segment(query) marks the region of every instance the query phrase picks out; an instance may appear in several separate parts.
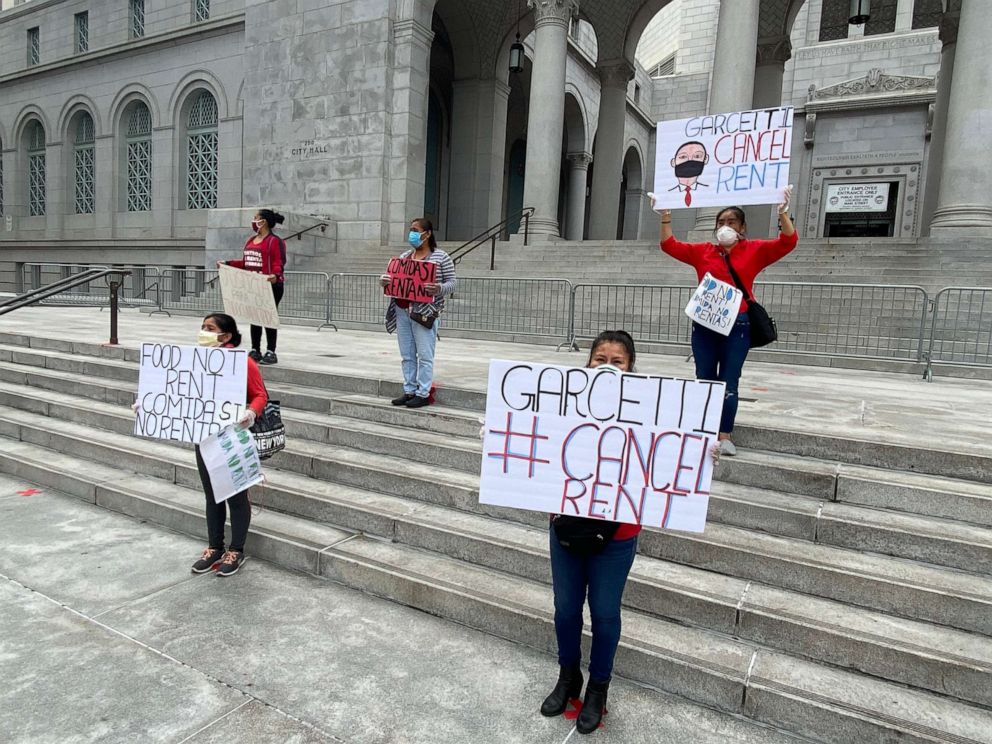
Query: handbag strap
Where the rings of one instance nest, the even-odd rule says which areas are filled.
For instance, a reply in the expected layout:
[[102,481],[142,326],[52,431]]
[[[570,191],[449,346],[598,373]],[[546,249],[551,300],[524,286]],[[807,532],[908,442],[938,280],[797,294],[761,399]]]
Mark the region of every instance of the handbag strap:
[[725,261],[736,286],[743,294],[745,301],[749,303],[753,300],[750,294],[743,284],[733,267],[729,259],[729,256],[725,253],[721,253],[721,254]]

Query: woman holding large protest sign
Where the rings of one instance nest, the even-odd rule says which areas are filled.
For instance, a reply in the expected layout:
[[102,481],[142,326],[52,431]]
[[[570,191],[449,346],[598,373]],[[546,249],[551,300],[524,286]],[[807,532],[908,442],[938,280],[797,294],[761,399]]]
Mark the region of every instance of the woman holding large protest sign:
[[[392,405],[419,408],[429,404],[433,378],[434,357],[438,330],[437,322],[445,307],[445,298],[454,291],[456,284],[454,264],[450,256],[438,248],[432,222],[424,217],[411,221],[407,239],[411,248],[389,264],[392,271],[405,273],[402,278],[390,272],[381,276],[380,283],[390,296],[385,318],[386,329],[390,333],[396,330],[404,381],[402,395],[392,401]],[[425,276],[434,276],[433,280],[420,284],[416,280]]]
[[[640,525],[554,515],[551,522],[550,547],[555,612],[554,617],[560,669],[558,681],[541,706],[541,714],[550,717],[559,715],[581,694],[583,682],[580,664],[584,606],[587,592],[591,616],[592,636],[588,684],[576,723],[577,730],[586,735],[599,726],[605,711],[608,690],[621,631],[621,599],[627,578],[635,556]],[[587,367],[611,366],[623,372],[632,372],[636,355],[633,338],[624,331],[603,331],[593,342]]]
[[[215,501],[209,473],[197,445],[195,449],[197,465],[206,500],[206,515],[209,545],[192,567],[193,573],[204,573],[216,567],[218,576],[229,576],[237,572],[244,560],[244,546],[250,525],[251,511],[247,490],[242,491],[219,503]],[[225,314],[215,313],[204,318],[197,341],[199,346],[234,348],[241,344],[241,336],[234,318]],[[248,357],[246,402],[248,407],[238,426],[244,429],[250,428],[266,406],[268,395],[259,369],[254,359]],[[225,551],[225,522],[228,503],[231,516],[231,543]]]
[[701,283],[707,274],[713,279],[726,283],[729,293],[735,287],[743,293],[735,320],[727,326],[727,336],[694,320],[691,339],[697,379],[726,382],[726,394],[723,406],[719,436],[721,454],[736,455],[736,448],[731,439],[738,406],[738,388],[743,366],[752,342],[754,331],[749,315],[749,302],[754,305],[752,287],[756,277],[763,269],[781,259],[796,247],[798,236],[788,213],[792,190],[790,185],[783,191],[783,201],[778,207],[781,234],[773,240],[748,239],[745,213],[740,207],[726,207],[717,214],[714,235],[717,243],[683,243],[674,237],[671,227],[671,213],[667,210],[661,210],[661,249],[669,255],[694,267]]
[[[286,243],[273,232],[276,225],[283,223],[285,218],[280,214],[269,209],[260,209],[255,215],[251,224],[254,234],[245,244],[242,259],[217,262],[218,266],[222,264],[249,271],[265,274],[271,283],[275,304],[277,308],[284,294],[284,267],[286,260]],[[256,362],[262,364],[275,364],[278,360],[276,352],[278,328],[265,328],[267,350],[263,357],[261,353],[262,326],[250,325],[252,348],[248,355]]]

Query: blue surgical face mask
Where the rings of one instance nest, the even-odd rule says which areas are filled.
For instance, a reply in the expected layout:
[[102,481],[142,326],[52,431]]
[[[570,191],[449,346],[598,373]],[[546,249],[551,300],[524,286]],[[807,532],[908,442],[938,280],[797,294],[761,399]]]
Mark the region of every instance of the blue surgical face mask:
[[420,246],[422,242],[421,233],[415,230],[410,230],[408,237],[408,242],[412,247],[416,249]]

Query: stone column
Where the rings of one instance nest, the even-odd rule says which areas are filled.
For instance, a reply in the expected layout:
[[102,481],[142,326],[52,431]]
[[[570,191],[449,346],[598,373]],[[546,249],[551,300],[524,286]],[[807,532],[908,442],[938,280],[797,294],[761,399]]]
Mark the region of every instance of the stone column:
[[[785,64],[791,56],[791,42],[788,36],[760,40],[757,48],[755,78],[752,108],[769,108],[781,106]],[[778,227],[777,210],[773,205],[765,216],[761,216],[755,209],[755,216],[749,221],[750,227],[749,233],[754,237],[777,234]]]
[[[710,89],[708,113],[722,113],[749,109],[753,104],[757,50],[758,19],[760,0],[736,0],[732,2],[721,2],[719,8],[718,27]],[[690,237],[695,240],[708,239],[712,230],[717,209],[697,209],[695,229]]]
[[591,192],[589,238],[595,240],[616,240],[618,225],[619,200],[624,156],[624,139],[626,112],[627,86],[634,74],[633,66],[624,59],[598,66],[601,88],[597,133],[594,155],[597,165],[594,171]]
[[569,165],[568,198],[566,213],[566,223],[565,237],[572,241],[579,241],[583,240],[586,206],[586,192],[589,166],[592,161],[592,155],[586,152],[576,152],[566,155]]
[[511,87],[503,80],[495,80],[494,85],[491,115],[492,125],[491,134],[491,150],[488,158],[489,200],[487,226],[491,226],[500,222],[503,218],[504,171],[506,166],[506,142],[508,103]]
[[122,165],[118,165],[115,173],[115,165],[119,161],[114,156],[116,139],[110,134],[97,137],[95,143],[96,179],[94,200],[95,204],[94,237],[103,238],[111,237],[112,216],[118,207],[114,200],[117,190],[115,188]]
[[933,117],[924,188],[924,199],[921,214],[921,234],[929,234],[930,226],[937,208],[945,142],[950,91],[954,68],[958,29],[958,13],[945,13],[941,21],[939,35],[941,42],[940,66],[937,77],[937,92],[933,110]]
[[530,222],[530,231],[537,235],[560,235],[557,217],[563,130],[568,21],[578,12],[577,0],[528,0],[528,7],[533,8],[535,15],[535,53],[530,94],[524,194],[524,207],[535,207],[535,213]]
[[[63,237],[62,233],[65,219],[65,213],[67,208],[71,209],[73,205],[67,202],[67,191],[72,199],[73,193],[68,190],[74,189],[74,180],[63,159],[64,152],[67,148],[71,156],[72,152],[71,145],[58,144],[54,145],[49,142],[46,147],[46,203],[45,236],[50,239],[59,239]],[[56,133],[46,131],[46,137],[52,138]]]
[[992,68],[987,64],[973,62],[985,59],[988,40],[992,34],[992,17],[981,4],[966,1],[962,5],[957,42],[962,56],[969,64],[956,65],[950,85],[946,132],[937,208],[931,226],[931,234],[935,236],[975,236],[992,237],[992,171],[987,166],[986,159],[978,156],[992,139],[992,109],[984,92],[992,89]]

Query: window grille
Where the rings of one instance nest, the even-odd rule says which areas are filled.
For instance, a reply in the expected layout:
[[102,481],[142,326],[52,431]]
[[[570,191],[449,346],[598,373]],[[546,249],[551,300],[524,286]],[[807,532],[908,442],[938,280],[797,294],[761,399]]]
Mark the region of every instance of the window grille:
[[80,214],[90,214],[94,213],[95,175],[95,136],[93,120],[89,114],[85,113],[79,116],[75,134],[74,151],[75,213]]
[[139,102],[132,104],[127,120],[126,139],[126,207],[129,212],[151,210],[151,180],[152,164],[151,141],[151,118],[149,109],[144,103]]
[[912,28],[917,29],[935,27],[939,27],[943,14],[941,0],[915,0],[913,12]]
[[84,12],[75,14],[75,49],[76,53],[83,53],[88,52],[89,48],[88,27],[88,12]]
[[217,201],[218,173],[218,114],[215,99],[208,91],[202,91],[197,94],[189,111],[187,125],[187,172],[186,185],[188,209],[203,209],[216,207]]
[[200,22],[208,20],[210,16],[210,0],[193,0],[193,22]]
[[29,125],[27,150],[28,158],[28,170],[29,216],[44,216],[46,212],[46,171],[45,132],[40,122],[34,121]]
[[870,19],[865,25],[864,34],[866,36],[890,33],[894,32],[896,21],[898,0],[873,0],[870,7]]
[[38,26],[27,30],[27,65],[32,66],[40,64],[40,30]]
[[145,13],[144,0],[129,0],[130,34],[132,38],[142,38],[145,34]]

